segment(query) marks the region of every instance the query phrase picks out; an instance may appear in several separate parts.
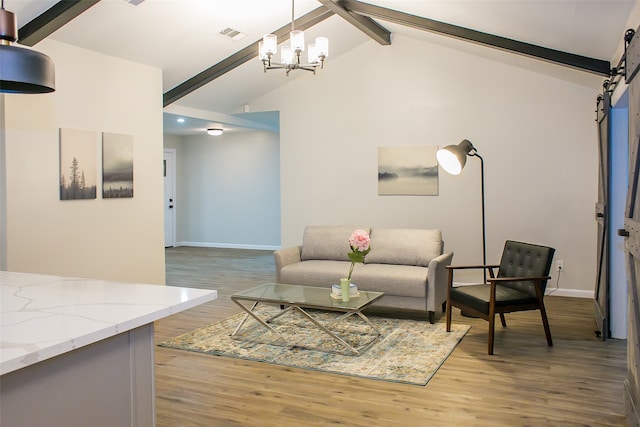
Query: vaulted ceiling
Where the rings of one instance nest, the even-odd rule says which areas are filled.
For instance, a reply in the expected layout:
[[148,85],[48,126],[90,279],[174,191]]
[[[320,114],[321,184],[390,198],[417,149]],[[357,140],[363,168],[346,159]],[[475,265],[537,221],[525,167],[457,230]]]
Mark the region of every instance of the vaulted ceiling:
[[[293,3],[289,0],[120,0],[59,1],[54,0],[5,0],[5,8],[17,14],[21,42],[32,46],[45,37],[110,55],[158,67],[163,70],[164,99],[169,111],[192,109],[226,115],[241,112],[244,104],[295,78],[313,78],[305,73],[292,73],[288,78],[279,72],[264,73],[257,57],[257,42],[264,34],[279,31],[286,36],[290,26]],[[624,34],[628,17],[635,6],[636,0],[372,0],[365,3],[353,0],[295,0],[296,27],[304,28],[308,41],[320,35],[330,37],[330,51],[326,67],[331,67],[331,60],[364,43],[378,43],[382,49],[398,35],[428,40],[451,36],[560,64],[593,75],[604,76],[610,68],[615,50]],[[230,28],[246,35],[235,41],[219,34]]]

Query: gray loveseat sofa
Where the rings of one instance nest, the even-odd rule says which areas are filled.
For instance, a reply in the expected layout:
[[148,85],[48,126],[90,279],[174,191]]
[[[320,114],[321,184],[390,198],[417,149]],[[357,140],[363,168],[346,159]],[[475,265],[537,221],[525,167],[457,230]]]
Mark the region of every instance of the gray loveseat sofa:
[[368,231],[371,239],[371,251],[365,258],[364,264],[356,264],[351,280],[360,290],[385,292],[384,297],[372,306],[388,309],[405,309],[426,311],[430,323],[434,322],[436,309],[444,308],[447,289],[447,273],[446,266],[451,264],[453,253],[443,253],[444,245],[440,229],[397,229],[342,225],[335,226],[323,225],[310,225],[305,228],[302,241],[302,245],[275,251],[276,281],[282,283],[315,286],[326,286],[328,291],[332,283],[338,283],[339,279],[348,275],[350,264],[348,257],[350,235],[356,228]]

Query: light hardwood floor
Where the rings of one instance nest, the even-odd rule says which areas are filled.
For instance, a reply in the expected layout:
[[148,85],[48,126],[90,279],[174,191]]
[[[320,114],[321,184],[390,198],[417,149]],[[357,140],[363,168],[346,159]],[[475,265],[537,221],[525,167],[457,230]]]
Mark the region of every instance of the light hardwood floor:
[[[593,300],[551,296],[545,298],[555,347],[547,347],[539,314],[533,311],[507,315],[508,328],[496,327],[495,356],[486,355],[487,321],[459,316],[459,310],[454,309],[453,322],[472,325],[472,329],[425,387],[349,377],[156,347],[157,426],[162,427],[189,426],[319,426],[323,425],[374,426],[624,426],[623,382],[626,375],[626,340],[611,340],[605,343],[594,337]],[[156,323],[156,342],[222,319],[240,311],[228,298],[236,291],[274,280],[273,254],[268,251],[177,247],[166,250],[167,285],[218,289],[218,300],[169,317]]]

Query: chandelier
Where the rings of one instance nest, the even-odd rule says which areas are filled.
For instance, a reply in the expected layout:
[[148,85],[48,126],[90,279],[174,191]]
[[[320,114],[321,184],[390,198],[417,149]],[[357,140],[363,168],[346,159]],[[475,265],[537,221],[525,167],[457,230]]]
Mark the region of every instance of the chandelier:
[[282,46],[281,55],[281,62],[276,62],[271,59],[277,52],[277,35],[273,34],[266,34],[258,44],[259,58],[262,61],[265,74],[267,70],[276,69],[285,69],[287,77],[291,70],[299,69],[313,72],[315,74],[317,67],[323,68],[324,62],[328,55],[328,38],[324,37],[317,37],[314,44],[309,44],[307,51],[307,57],[308,63],[301,63],[302,52],[305,50],[304,31],[294,29],[294,4],[295,0],[292,0],[292,4],[290,42],[290,46]]

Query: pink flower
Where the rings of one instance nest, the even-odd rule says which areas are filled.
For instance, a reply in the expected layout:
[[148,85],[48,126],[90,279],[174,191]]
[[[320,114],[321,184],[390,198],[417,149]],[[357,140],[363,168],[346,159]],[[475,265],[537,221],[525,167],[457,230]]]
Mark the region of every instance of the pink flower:
[[364,251],[369,248],[370,242],[370,238],[367,232],[359,229],[354,231],[350,237],[349,242],[351,247],[360,251]]
[[370,238],[368,234],[365,230],[358,229],[353,232],[349,239],[349,243],[352,251],[347,254],[351,262],[349,272],[347,278],[350,280],[356,263],[364,263],[365,257],[370,251]]

